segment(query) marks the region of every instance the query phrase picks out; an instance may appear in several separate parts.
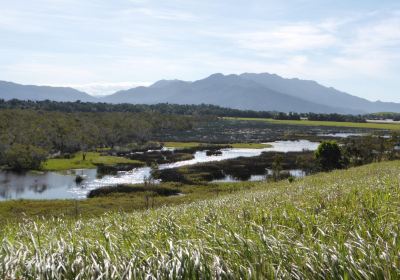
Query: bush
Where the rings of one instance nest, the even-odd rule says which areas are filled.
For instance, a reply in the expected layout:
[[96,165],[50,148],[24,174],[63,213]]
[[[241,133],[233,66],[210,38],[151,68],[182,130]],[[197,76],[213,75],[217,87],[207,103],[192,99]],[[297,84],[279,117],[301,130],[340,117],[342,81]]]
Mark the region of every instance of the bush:
[[18,171],[27,170],[36,170],[40,169],[42,162],[46,159],[47,155],[46,151],[40,148],[30,145],[14,144],[6,151],[4,156],[5,160],[5,164],[10,167],[10,169]]
[[329,171],[335,169],[341,168],[341,164],[342,154],[339,145],[334,141],[323,141],[319,146],[315,153],[315,156],[318,162],[320,168],[325,171]]

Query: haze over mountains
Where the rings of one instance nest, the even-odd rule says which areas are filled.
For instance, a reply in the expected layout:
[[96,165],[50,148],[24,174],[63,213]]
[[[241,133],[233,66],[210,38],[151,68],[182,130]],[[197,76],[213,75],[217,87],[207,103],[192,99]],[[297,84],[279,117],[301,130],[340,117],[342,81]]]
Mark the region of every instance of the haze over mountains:
[[66,101],[74,101],[78,100],[90,102],[99,102],[98,99],[88,94],[69,87],[60,87],[42,86],[26,85],[22,85],[15,83],[10,82],[0,81],[0,99],[8,100],[12,99],[29,100],[35,100],[33,101],[41,100]]
[[161,80],[148,87],[138,87],[122,91],[103,97],[93,97],[86,93],[68,87],[26,86],[8,82],[0,82],[0,98],[7,100],[12,99],[36,100],[73,101],[79,100],[90,102],[125,103],[144,104],[171,103],[180,104],[210,104],[239,109],[248,109],[262,111],[339,113],[355,114],[387,111],[394,112],[400,112],[400,103],[380,102],[374,102],[339,91],[333,88],[323,86],[313,81],[294,79],[286,79],[277,75],[265,73],[259,74],[245,73],[240,75],[233,75],[214,74],[206,78],[192,82],[176,80]]

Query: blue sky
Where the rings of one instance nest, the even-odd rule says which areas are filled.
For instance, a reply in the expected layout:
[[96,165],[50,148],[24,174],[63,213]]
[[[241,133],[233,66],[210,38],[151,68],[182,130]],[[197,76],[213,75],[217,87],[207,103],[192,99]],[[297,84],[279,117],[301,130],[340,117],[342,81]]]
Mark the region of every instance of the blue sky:
[[289,78],[295,77],[315,80],[321,83],[368,99],[400,102],[400,2],[396,0],[283,0],[279,1],[203,0],[199,1],[183,0],[155,1],[147,0],[14,0],[1,2],[0,15],[0,79],[27,84],[65,85],[76,87],[94,94],[106,94],[115,90],[140,85],[146,85],[161,79],[197,80],[214,73],[270,72]]

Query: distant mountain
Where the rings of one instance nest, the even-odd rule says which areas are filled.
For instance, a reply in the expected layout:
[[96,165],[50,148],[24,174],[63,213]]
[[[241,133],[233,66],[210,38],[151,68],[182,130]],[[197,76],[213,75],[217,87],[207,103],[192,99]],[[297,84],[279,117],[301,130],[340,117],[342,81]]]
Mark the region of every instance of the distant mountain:
[[40,86],[26,86],[8,82],[0,82],[0,98],[8,100],[13,98],[27,100],[36,100],[75,101],[119,103],[148,104],[166,103],[185,104],[211,104],[230,108],[263,111],[303,112],[360,114],[378,112],[400,112],[400,104],[388,102],[372,102],[335,89],[321,85],[314,81],[283,78],[277,75],[265,73],[257,74],[246,73],[239,75],[233,75],[214,74],[206,78],[193,82],[177,80],[161,80],[148,87],[138,87],[127,90],[119,91],[111,95],[97,98],[80,91],[71,88]]
[[292,79],[286,79],[274,74],[263,73],[259,74],[248,73],[240,74],[240,77],[257,82],[262,85],[279,92],[283,92],[286,94],[309,101],[324,105],[342,108],[344,108],[349,111],[373,112],[390,109],[396,110],[400,110],[400,104],[384,102],[374,102],[339,91],[331,87],[326,87],[321,85],[314,81],[308,80],[301,80],[296,78]]
[[47,100],[45,99],[56,101],[75,101],[79,100],[88,102],[91,101],[96,102],[97,98],[91,96],[86,93],[77,90],[72,88],[64,87],[37,86],[29,85],[22,85],[10,82],[0,81],[0,99],[8,100],[12,99],[29,100],[37,101],[38,100]]
[[236,75],[230,75],[214,74],[206,78],[193,82],[188,82],[176,80],[164,80],[157,82],[149,87],[140,87],[118,92],[104,98],[104,102],[117,103],[144,103],[148,104],[165,103],[165,102],[179,104],[210,104],[239,109],[263,110],[267,111],[271,110],[289,112],[289,111],[304,112],[334,112],[345,113],[350,111],[357,114],[359,110],[348,110],[338,107],[323,105],[274,90],[252,80]]

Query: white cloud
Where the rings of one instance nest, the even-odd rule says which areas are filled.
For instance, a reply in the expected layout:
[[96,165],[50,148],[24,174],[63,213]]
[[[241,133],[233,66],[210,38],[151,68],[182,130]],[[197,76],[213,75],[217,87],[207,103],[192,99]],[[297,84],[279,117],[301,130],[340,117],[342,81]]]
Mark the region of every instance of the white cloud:
[[234,34],[229,36],[242,48],[253,50],[261,53],[284,52],[293,52],[318,49],[330,47],[337,42],[336,37],[323,29],[317,27],[312,24],[301,23],[299,24],[289,25],[271,29],[267,27],[263,31],[245,32]]

